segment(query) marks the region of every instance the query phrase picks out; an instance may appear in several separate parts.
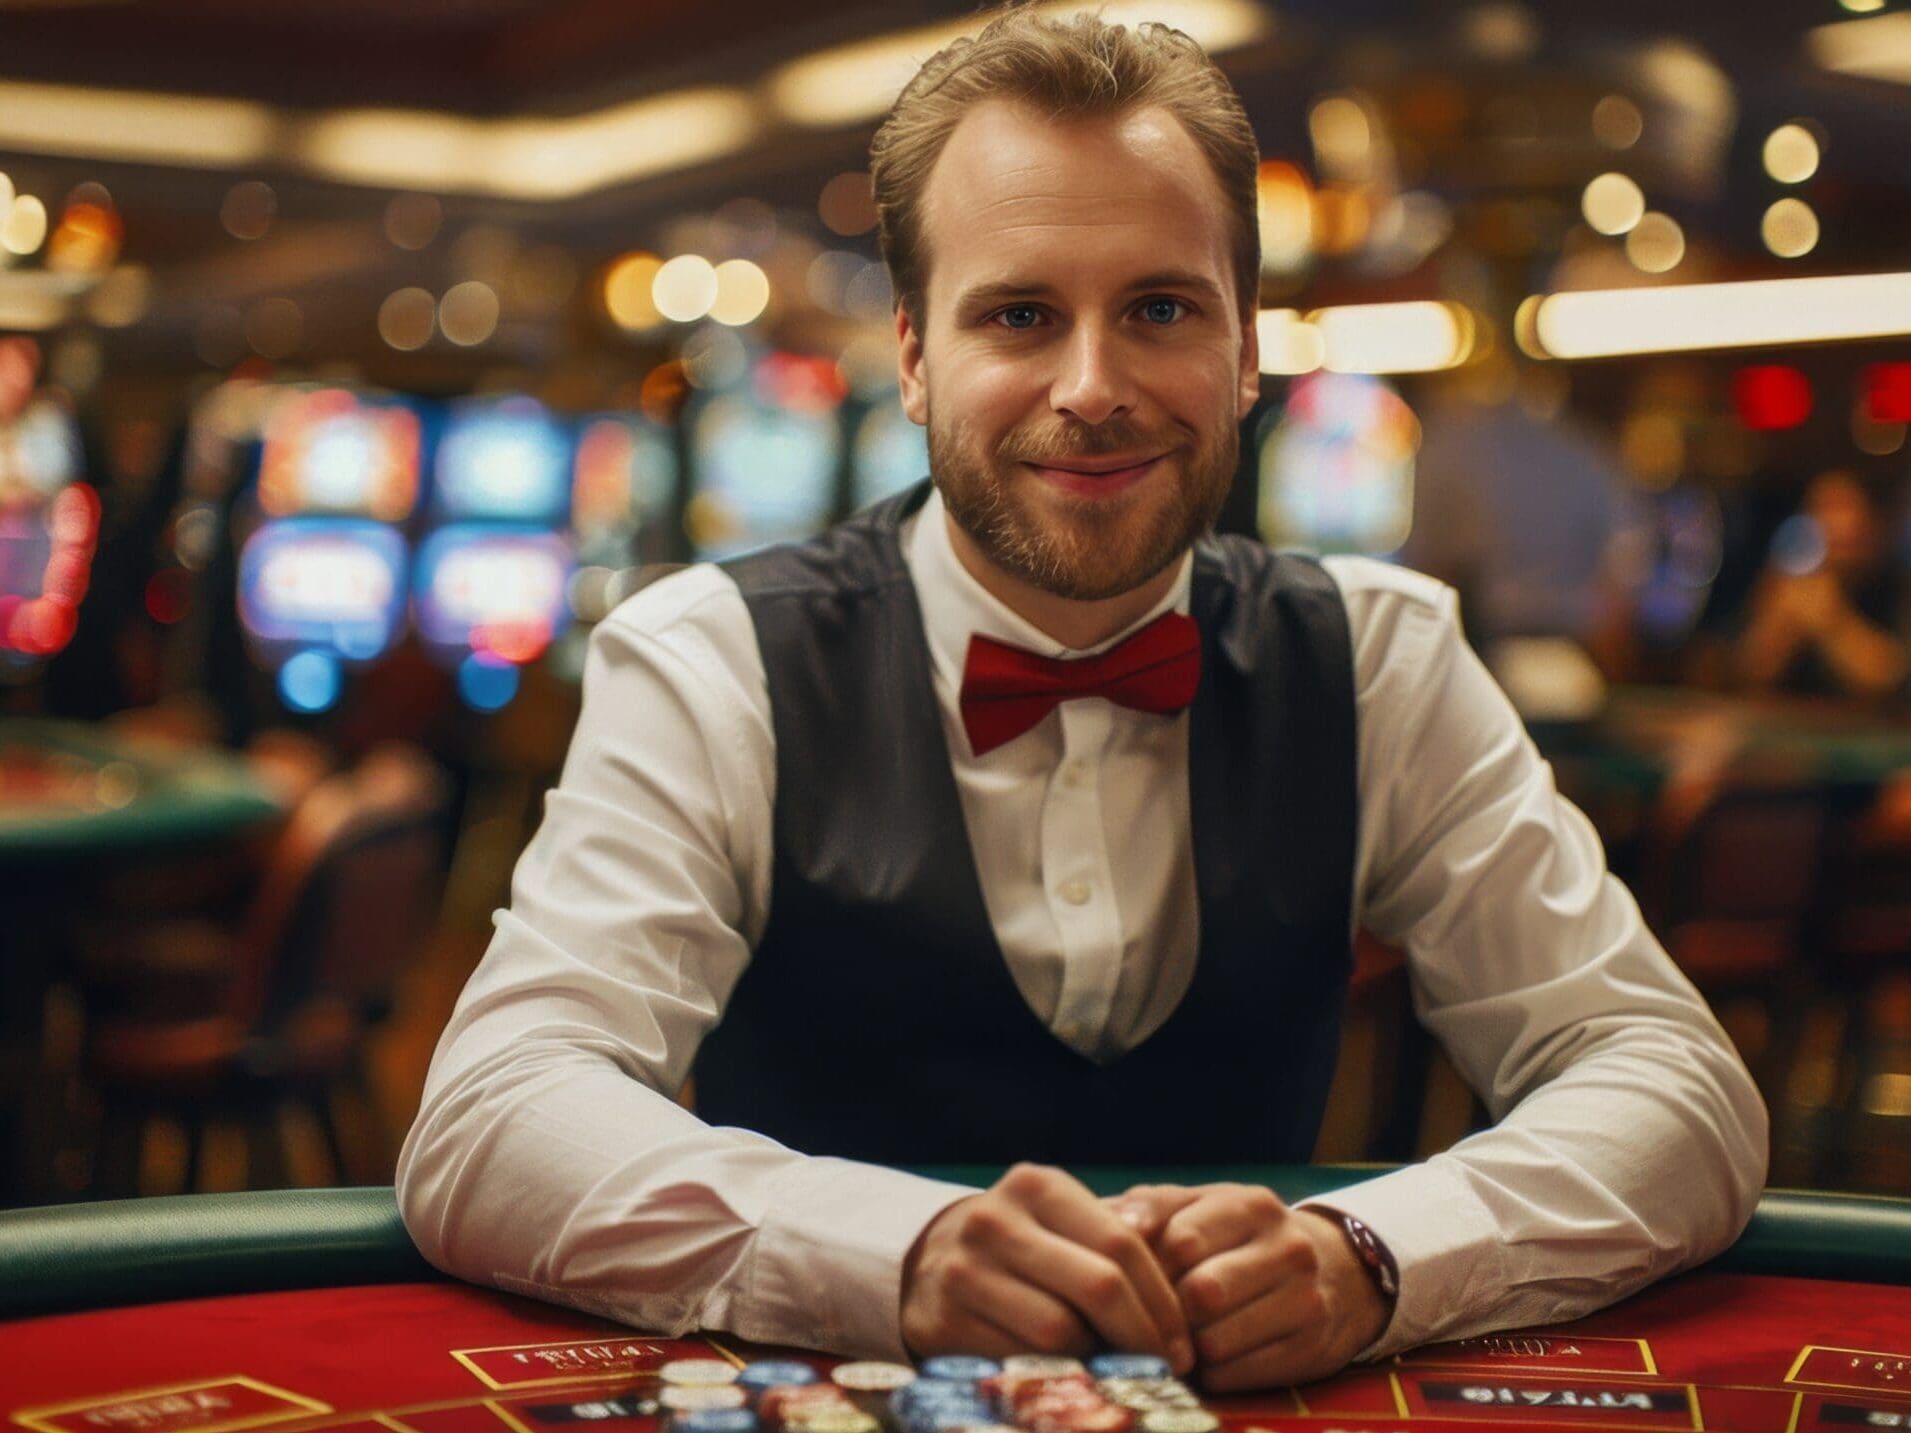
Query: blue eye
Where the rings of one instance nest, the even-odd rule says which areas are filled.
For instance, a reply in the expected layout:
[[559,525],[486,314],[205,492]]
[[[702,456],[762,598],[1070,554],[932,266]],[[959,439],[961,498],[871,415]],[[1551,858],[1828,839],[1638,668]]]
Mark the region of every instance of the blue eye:
[[1150,299],[1145,302],[1142,310],[1152,324],[1164,326],[1173,322],[1187,306],[1182,301],[1174,298],[1159,297]]
[[[1032,327],[1037,317],[1037,310],[1031,305],[1021,304],[1003,309],[998,316],[1012,329],[1024,329]],[[1016,316],[1026,316],[1026,322],[1018,321]]]

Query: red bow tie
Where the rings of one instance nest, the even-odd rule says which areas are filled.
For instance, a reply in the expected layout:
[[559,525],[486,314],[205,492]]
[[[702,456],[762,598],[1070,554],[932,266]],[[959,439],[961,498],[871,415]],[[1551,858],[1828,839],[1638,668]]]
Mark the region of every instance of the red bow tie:
[[960,711],[973,753],[979,757],[1035,727],[1062,701],[1085,697],[1101,697],[1133,709],[1162,714],[1176,713],[1192,703],[1200,676],[1201,654],[1198,625],[1186,615],[1166,614],[1097,657],[1055,660],[978,635],[971,638],[960,696]]

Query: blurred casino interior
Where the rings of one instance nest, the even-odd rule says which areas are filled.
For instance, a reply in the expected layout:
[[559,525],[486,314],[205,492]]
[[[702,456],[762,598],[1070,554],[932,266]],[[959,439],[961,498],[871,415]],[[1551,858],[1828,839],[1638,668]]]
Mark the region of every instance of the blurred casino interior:
[[[953,0],[272,0],[0,0],[0,1204],[388,1180],[438,1031],[475,960],[565,754],[591,625],[661,570],[805,534],[927,472],[924,438],[898,409],[890,286],[875,246],[866,145],[904,77],[976,17]],[[1458,588],[1468,631],[1675,958],[1714,1002],[1774,1111],[1773,1184],[1903,1193],[1911,1179],[1911,16],[1896,0],[1483,0],[1110,0],[1109,19],[1170,21],[1206,45],[1242,92],[1260,139],[1262,389],[1222,527],[1288,547],[1371,554],[1432,572]],[[1401,955],[1365,939],[1322,1158],[1405,1157],[1446,1147],[1482,1114],[1411,1016]]]

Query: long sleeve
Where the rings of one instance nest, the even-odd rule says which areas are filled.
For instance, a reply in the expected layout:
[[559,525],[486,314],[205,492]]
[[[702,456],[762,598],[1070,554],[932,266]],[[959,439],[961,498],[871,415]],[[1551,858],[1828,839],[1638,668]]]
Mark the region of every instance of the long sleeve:
[[845,1160],[807,1157],[745,1130],[707,1127],[673,1100],[744,967],[767,910],[774,769],[768,700],[747,614],[729,579],[706,567],[666,579],[625,605],[592,636],[582,713],[561,780],[514,875],[511,903],[441,1038],[396,1178],[405,1223],[427,1259],[458,1276],[607,1315],[653,1331],[727,1330],[744,1337],[897,1357],[901,1259],[927,1221],[967,1190]]
[[1562,797],[1512,709],[1460,635],[1452,592],[1421,576],[1355,562],[1336,564],[1356,638],[1362,838],[1357,886],[1362,924],[1408,949],[1416,1010],[1499,1122],[1429,1161],[1340,1191],[1324,1200],[1367,1221],[1390,1245],[1402,1268],[1400,1305],[1373,1357],[1429,1340],[1575,1317],[1722,1251],[1744,1227],[1765,1179],[1767,1113],[1742,1063],[1708,1009],[1645,926],[1630,894],[1606,870],[1599,839],[1584,816]]

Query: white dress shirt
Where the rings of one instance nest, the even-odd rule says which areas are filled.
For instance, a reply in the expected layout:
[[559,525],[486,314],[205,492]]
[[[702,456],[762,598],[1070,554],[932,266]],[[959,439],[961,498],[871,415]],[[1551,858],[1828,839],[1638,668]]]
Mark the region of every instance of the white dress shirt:
[[[592,635],[580,722],[542,824],[516,869],[511,900],[440,1041],[397,1175],[403,1217],[424,1255],[450,1273],[672,1333],[710,1327],[756,1340],[899,1358],[900,1264],[925,1224],[968,1189],[843,1159],[811,1157],[743,1129],[708,1127],[673,1100],[765,929],[771,885],[775,755],[766,678],[743,597],[721,569],[699,565],[655,583],[621,605]],[[1744,1226],[1765,1177],[1767,1116],[1748,1075],[1712,1016],[1648,931],[1582,814],[1555,793],[1549,769],[1460,633],[1453,592],[1429,578],[1365,559],[1327,559],[1351,623],[1358,726],[1357,922],[1409,951],[1415,1007],[1500,1123],[1426,1162],[1340,1189],[1328,1201],[1368,1222],[1401,1265],[1400,1303],[1373,1357],[1424,1341],[1579,1315],[1722,1250]],[[971,755],[956,704],[969,635],[979,632],[1051,656],[1074,656],[990,597],[958,563],[935,497],[903,531],[957,787],[989,915],[1018,988],[1059,1039],[1101,1061],[1134,1047],[1169,1016],[1190,980],[1199,935],[1188,792],[1188,719],[1133,712],[1094,698],[1066,702],[1033,730],[978,759]],[[1131,628],[1189,604],[1190,560],[1171,591]]]

